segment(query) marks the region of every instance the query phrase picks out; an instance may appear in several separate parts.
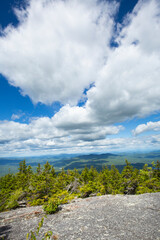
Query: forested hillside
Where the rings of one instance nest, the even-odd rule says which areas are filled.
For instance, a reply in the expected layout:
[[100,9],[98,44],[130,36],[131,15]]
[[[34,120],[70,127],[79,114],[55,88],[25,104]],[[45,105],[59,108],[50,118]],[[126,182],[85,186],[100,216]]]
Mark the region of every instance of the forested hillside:
[[[100,172],[106,165],[110,168],[113,164],[121,172],[125,165],[124,159],[127,159],[131,163],[133,167],[139,169],[143,168],[144,163],[149,165],[147,166],[152,166],[151,163],[160,159],[160,151],[148,152],[142,153],[138,152],[132,153],[134,152],[116,153],[104,153],[84,154],[65,154],[53,155],[39,156],[35,156],[25,157],[26,165],[30,165],[35,173],[37,167],[39,162],[42,166],[48,161],[52,165],[53,165],[56,172],[60,172],[62,168],[65,170],[74,170],[75,168],[79,171],[82,171],[86,165],[89,169],[92,166],[96,168]],[[4,158],[0,158],[0,177],[5,175],[9,173],[17,173],[20,162],[24,160],[24,157],[12,157],[8,158],[6,157]]]
[[44,208],[47,213],[52,213],[56,211],[59,205],[67,202],[76,197],[81,197],[83,198],[95,195],[99,196],[106,194],[136,194],[156,192],[160,192],[160,162],[152,163],[152,168],[145,164],[143,168],[139,170],[135,168],[126,160],[126,164],[121,173],[114,165],[109,170],[106,166],[102,171],[98,172],[94,167],[89,168],[85,167],[80,173],[77,169],[64,171],[64,168],[60,173],[56,174],[54,167],[47,162],[42,166],[39,164],[35,173],[33,171],[31,166],[27,166],[25,160],[19,163],[19,172],[15,174],[8,174],[0,178],[0,211],[3,211],[16,208],[22,206],[44,205]]

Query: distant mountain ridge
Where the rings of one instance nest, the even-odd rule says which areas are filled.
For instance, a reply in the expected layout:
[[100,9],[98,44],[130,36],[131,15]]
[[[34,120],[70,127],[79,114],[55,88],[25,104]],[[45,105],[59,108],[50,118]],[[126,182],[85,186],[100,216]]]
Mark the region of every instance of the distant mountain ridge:
[[108,158],[110,156],[119,156],[116,154],[108,153],[105,153],[101,154],[92,154],[80,155],[77,157],[82,158],[88,159],[97,158],[95,159],[102,158],[100,159],[104,158]]
[[89,167],[94,166],[97,170],[101,170],[104,166],[109,166],[114,165],[121,171],[125,164],[125,159],[126,159],[135,167],[139,169],[143,167],[143,165],[147,163],[149,165],[154,161],[160,160],[160,151],[154,151],[156,152],[151,151],[153,152],[143,153],[130,153],[132,152],[126,153],[102,153],[78,154],[80,153],[74,154],[70,154],[48,155],[43,156],[21,157],[6,157],[0,158],[0,176],[7,174],[9,172],[9,168],[11,173],[16,173],[18,170],[20,160],[21,161],[25,159],[28,166],[30,164],[35,172],[39,162],[42,165],[46,163],[47,161],[52,165],[54,166],[56,171],[59,172],[63,168],[65,169],[63,170],[71,169],[71,170],[75,168],[79,170],[82,170],[85,166]]

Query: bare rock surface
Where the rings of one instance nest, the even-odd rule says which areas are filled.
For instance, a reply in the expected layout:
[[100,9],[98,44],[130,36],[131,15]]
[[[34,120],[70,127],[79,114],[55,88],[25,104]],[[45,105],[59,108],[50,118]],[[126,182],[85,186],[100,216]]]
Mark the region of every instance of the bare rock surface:
[[[92,197],[84,199],[76,199],[69,204],[63,205],[61,210],[57,214],[49,215],[45,218],[43,227],[41,229],[41,233],[44,233],[50,230],[54,233],[58,240],[153,240],[160,240],[160,193],[150,193],[152,194],[132,195],[107,195],[96,197]],[[0,239],[4,238],[10,240],[26,240],[26,234],[32,230],[36,230],[37,225],[44,214],[41,206],[36,207],[30,207],[13,210],[8,212],[0,213]],[[36,239],[42,239],[42,234],[41,236]]]

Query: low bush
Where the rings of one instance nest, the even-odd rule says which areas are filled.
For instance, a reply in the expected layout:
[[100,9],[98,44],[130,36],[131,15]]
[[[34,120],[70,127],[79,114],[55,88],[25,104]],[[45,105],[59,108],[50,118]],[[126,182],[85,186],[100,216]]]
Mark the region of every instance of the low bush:
[[11,193],[10,198],[9,196],[8,202],[6,206],[6,209],[14,209],[18,207],[19,205],[18,201],[20,197],[23,193],[22,189],[19,189]]
[[50,198],[48,202],[45,204],[44,204],[43,208],[47,214],[52,214],[58,211],[58,208],[61,203],[61,200],[58,198]]

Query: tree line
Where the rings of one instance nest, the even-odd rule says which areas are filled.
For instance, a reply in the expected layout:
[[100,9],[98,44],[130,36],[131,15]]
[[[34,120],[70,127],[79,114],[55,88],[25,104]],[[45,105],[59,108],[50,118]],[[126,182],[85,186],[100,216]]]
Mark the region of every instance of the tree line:
[[67,203],[76,197],[81,197],[83,198],[96,195],[98,196],[106,194],[138,194],[156,192],[160,192],[160,162],[155,163],[153,162],[150,168],[146,163],[143,168],[139,170],[135,168],[126,160],[126,164],[121,173],[119,171],[114,165],[110,169],[106,166],[99,172],[93,167],[89,168],[85,167],[80,173],[77,169],[64,171],[63,168],[60,173],[56,174],[54,167],[47,161],[42,167],[39,163],[36,172],[33,172],[32,167],[27,165],[25,160],[19,163],[19,171],[15,174],[10,173],[0,178],[0,211],[10,210],[19,207],[23,204],[27,206],[43,205],[44,209],[47,213],[53,213],[57,210],[59,205]]

